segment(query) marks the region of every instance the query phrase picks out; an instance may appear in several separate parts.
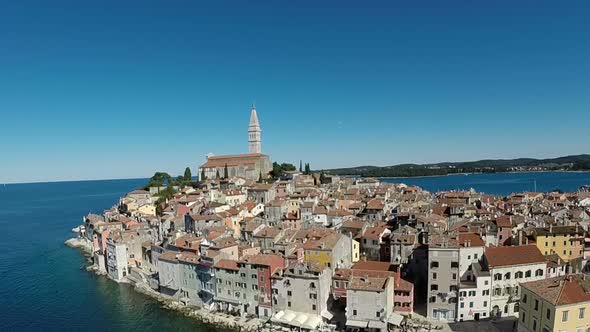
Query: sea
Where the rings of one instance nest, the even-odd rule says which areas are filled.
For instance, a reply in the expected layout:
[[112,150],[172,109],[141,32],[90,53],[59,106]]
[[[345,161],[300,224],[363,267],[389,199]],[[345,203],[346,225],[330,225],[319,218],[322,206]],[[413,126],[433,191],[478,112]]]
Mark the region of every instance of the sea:
[[[165,309],[154,299],[136,292],[129,285],[119,284],[85,270],[86,259],[79,251],[65,246],[64,241],[73,236],[71,229],[82,223],[82,217],[90,212],[99,213],[115,204],[122,195],[145,184],[145,179],[88,181],[0,185],[0,323],[0,331],[206,331],[212,328],[176,312]],[[458,175],[435,177],[382,179],[385,181],[416,185],[430,191],[470,188],[492,194],[506,195],[511,192],[530,191],[547,191],[555,189],[574,191],[583,185],[590,184],[590,173],[515,173]]]

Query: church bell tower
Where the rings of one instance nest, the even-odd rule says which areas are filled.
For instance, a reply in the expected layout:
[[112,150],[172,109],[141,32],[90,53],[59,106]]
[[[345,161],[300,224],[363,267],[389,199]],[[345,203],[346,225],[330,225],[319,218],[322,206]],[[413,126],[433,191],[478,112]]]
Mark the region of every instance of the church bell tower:
[[251,112],[250,120],[248,129],[249,139],[248,138],[249,144],[249,153],[261,153],[261,131],[258,119],[255,105],[252,105]]

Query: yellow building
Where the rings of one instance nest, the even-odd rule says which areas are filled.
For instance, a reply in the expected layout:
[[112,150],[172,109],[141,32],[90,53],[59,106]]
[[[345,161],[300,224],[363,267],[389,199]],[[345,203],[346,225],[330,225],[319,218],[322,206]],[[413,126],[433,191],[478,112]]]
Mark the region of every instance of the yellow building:
[[137,209],[137,212],[145,216],[155,216],[156,214],[156,208],[154,205],[148,204],[144,204]]
[[350,266],[352,257],[352,240],[350,237],[337,233],[331,233],[321,238],[313,240],[308,240],[304,245],[304,262],[313,262],[332,269],[343,266],[345,267]]
[[584,232],[581,227],[571,226],[549,226],[551,227],[539,228],[535,228],[533,231],[533,235],[535,239],[536,245],[543,255],[548,255],[557,254],[561,259],[567,262],[577,258],[583,257],[584,243]]
[[521,292],[519,310],[518,332],[524,332],[590,332],[590,280],[584,280],[584,275],[570,275],[530,282],[521,284]]

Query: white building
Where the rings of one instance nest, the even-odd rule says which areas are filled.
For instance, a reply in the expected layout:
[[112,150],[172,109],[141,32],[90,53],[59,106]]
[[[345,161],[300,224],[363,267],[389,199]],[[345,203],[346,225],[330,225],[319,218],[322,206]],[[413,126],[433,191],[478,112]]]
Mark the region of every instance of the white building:
[[544,279],[547,266],[546,259],[535,245],[523,245],[525,246],[502,247],[491,247],[487,249],[484,255],[483,265],[485,270],[489,271],[491,278],[491,317],[497,317],[518,316],[519,309],[518,305],[520,298],[520,283]]
[[389,277],[353,276],[347,288],[346,327],[375,331],[387,331],[387,327],[388,323],[398,323],[399,315],[393,312],[394,284],[394,277]]
[[115,281],[119,282],[123,281],[126,277],[128,272],[128,261],[127,248],[126,244],[120,242],[114,237],[108,237],[106,244],[106,267],[108,276]]

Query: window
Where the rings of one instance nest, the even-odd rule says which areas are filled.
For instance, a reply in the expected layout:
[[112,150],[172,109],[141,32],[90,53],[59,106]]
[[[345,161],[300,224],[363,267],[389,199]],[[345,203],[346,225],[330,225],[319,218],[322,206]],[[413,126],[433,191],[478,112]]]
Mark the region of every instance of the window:
[[455,280],[457,279],[457,274],[456,273],[452,273],[452,279]]
[[314,310],[316,310],[316,306],[314,303],[312,306],[312,310],[316,311]]
[[543,270],[541,269],[537,269],[535,273],[535,276],[543,276]]
[[451,268],[458,268],[459,266],[458,262],[451,262]]
[[568,313],[570,312],[566,311],[563,311],[562,316],[562,322],[566,322],[568,319]]
[[470,308],[473,308],[474,304],[473,302],[470,302],[469,305]]
[[431,261],[430,267],[433,268],[437,268],[439,267],[439,263],[437,261],[433,261],[432,263]]
[[474,255],[474,259],[478,259],[478,255],[476,252]]
[[431,287],[431,291],[434,291],[438,290],[438,285],[434,284],[432,284]]
[[546,312],[546,318],[549,319],[550,319],[551,315],[551,313],[550,309],[547,309]]
[[527,294],[524,294],[523,297],[523,303],[527,303]]
[[580,308],[579,311],[579,319],[584,319],[585,313],[585,308]]
[[429,302],[432,303],[436,302],[436,298],[437,297],[433,296],[429,298]]
[[525,322],[525,318],[526,314],[524,311],[521,316],[523,324]]
[[317,295],[313,293],[312,293],[309,295],[310,299],[317,299]]
[[519,271],[515,273],[515,279],[521,279],[523,276],[523,272],[521,271]]
[[508,280],[509,278],[510,280],[511,276],[510,272],[508,272],[504,275],[504,279]]
[[288,303],[288,307],[291,307],[292,303],[291,305],[291,301],[288,301],[287,305]]
[[526,279],[527,278],[531,277],[531,270],[527,270],[525,274]]
[[534,310],[537,311],[538,311],[539,301],[536,299],[535,298],[535,303]]
[[310,288],[316,288],[315,285],[315,283],[313,282],[310,283]]
[[287,291],[287,295],[290,296],[292,296],[292,291]]
[[462,301],[460,304],[460,308],[464,308],[464,304]]
[[533,322],[532,327],[533,331],[536,331],[537,323],[536,319],[533,319]]
[[357,310],[355,310],[357,309],[353,310],[353,315],[356,316],[357,314]]
[[484,307],[487,307],[487,301],[484,301],[483,304]]
[[495,275],[494,273],[494,280],[501,280],[502,276],[500,273],[496,273]]
[[378,310],[376,313],[376,317],[379,318],[380,317],[380,313]]
[[256,279],[257,277],[257,275],[256,274],[252,274],[251,277],[252,279]]
[[432,279],[436,280],[437,278],[437,274],[438,273],[434,272],[432,274]]
[[494,296],[501,296],[501,288],[495,288],[494,291]]

